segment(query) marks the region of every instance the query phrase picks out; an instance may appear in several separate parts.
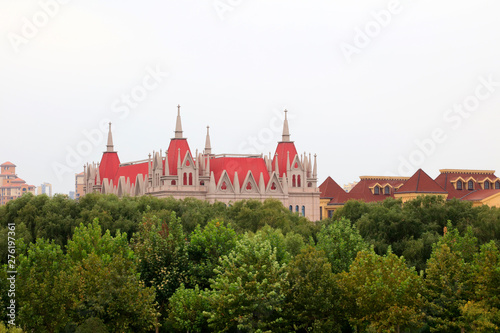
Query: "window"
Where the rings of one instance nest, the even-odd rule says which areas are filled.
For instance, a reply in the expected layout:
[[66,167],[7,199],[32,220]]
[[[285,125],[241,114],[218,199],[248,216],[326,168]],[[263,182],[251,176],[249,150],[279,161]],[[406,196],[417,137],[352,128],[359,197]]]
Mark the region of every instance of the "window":
[[322,215],[323,211],[322,207],[320,207],[320,220],[324,219],[323,218],[323,213]]
[[299,212],[299,207],[300,206],[296,205],[296,212]]
[[193,174],[191,173],[189,173],[189,185],[193,185]]
[[227,185],[225,181],[224,181],[221,186],[221,190],[224,191],[227,189]]
[[292,187],[296,187],[296,177],[294,174],[292,177]]
[[456,189],[458,190],[462,190],[462,181],[458,180],[460,181],[457,181],[456,185]]
[[472,180],[469,180],[468,183],[468,190],[473,190],[474,188],[474,184]]
[[495,189],[500,189],[500,181],[496,181],[495,184]]
[[375,195],[379,195],[380,191],[380,189],[377,185],[376,187],[375,185],[374,192]]
[[490,185],[489,181],[485,181],[484,184],[484,189],[490,189]]
[[305,206],[302,206],[302,216],[305,216]]
[[289,207],[290,212],[293,212],[293,207],[291,204]]
[[187,173],[184,173],[183,176],[183,185],[187,185]]
[[328,218],[332,218],[333,214],[333,210],[329,210],[328,213]]
[[300,187],[301,187],[301,177],[299,174],[297,177],[297,186]]
[[386,195],[390,195],[390,187],[388,186],[387,185],[384,189],[384,194]]
[[172,180],[171,183],[171,185],[176,185],[176,181],[174,180]]

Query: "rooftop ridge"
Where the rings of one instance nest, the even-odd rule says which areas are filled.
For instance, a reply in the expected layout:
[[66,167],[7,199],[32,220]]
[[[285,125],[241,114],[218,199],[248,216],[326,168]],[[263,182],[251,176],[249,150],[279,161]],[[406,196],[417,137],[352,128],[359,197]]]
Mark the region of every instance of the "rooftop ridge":
[[399,180],[404,181],[410,179],[410,177],[392,176],[359,176],[360,180]]
[[440,169],[439,171],[444,174],[447,173],[461,173],[480,174],[494,174],[495,172],[495,170],[483,170],[465,169]]

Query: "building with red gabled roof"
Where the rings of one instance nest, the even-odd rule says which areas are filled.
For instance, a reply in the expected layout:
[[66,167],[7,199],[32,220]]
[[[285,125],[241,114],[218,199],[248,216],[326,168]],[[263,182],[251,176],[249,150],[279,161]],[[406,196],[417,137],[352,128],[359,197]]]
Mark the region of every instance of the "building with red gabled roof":
[[3,205],[10,201],[22,196],[25,193],[31,193],[35,194],[36,187],[32,185],[28,185],[24,180],[18,177],[15,171],[16,167],[17,166],[10,162],[6,162],[0,165],[0,205]]
[[484,205],[500,207],[500,178],[496,177],[493,170],[476,170],[446,169],[440,170],[440,175],[434,180],[420,168],[410,177],[361,176],[359,182],[348,192],[339,187],[330,176],[320,186],[320,209],[322,218],[331,217],[334,211],[345,204],[349,200],[357,200],[365,202],[377,202],[382,201],[389,197],[402,200],[403,203],[423,195],[442,196],[445,200],[456,199],[472,202],[473,206]]
[[405,182],[395,193],[394,197],[397,199],[401,198],[403,202],[414,199],[422,195],[430,195],[441,196],[445,199],[447,198],[448,194],[438,183],[429,176],[421,169],[418,169],[412,177]]
[[151,195],[159,197],[173,197],[179,199],[191,197],[212,202],[219,201],[228,204],[237,200],[250,199],[264,200],[270,198],[278,199],[291,211],[299,213],[313,221],[320,220],[319,203],[320,194],[317,185],[317,168],[316,155],[298,154],[294,142],[290,140],[290,136],[286,109],[283,127],[282,139],[278,144],[274,155],[212,154],[209,128],[207,127],[205,147],[202,153],[192,153],[187,140],[183,136],[180,109],[178,105],[175,133],[175,137],[171,139],[167,151],[154,152],[145,160],[125,163],[121,162],[114,147],[110,123],[107,146],[100,163],[87,164],[84,168],[84,193],[97,192],[121,195]]

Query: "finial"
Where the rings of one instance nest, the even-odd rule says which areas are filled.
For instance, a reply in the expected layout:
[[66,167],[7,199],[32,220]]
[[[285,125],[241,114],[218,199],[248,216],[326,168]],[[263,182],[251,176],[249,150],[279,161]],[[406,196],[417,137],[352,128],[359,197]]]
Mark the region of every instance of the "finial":
[[114,148],[112,136],[111,127],[111,122],[109,122],[109,130],[108,135],[107,148],[107,152],[114,152]]
[[211,144],[209,130],[209,126],[207,126],[206,142],[205,145],[204,153],[207,154],[211,154]]
[[183,134],[181,121],[180,110],[180,104],[176,107],[178,107],[178,112],[176,124],[175,133],[175,138],[183,138]]
[[285,108],[284,113],[285,111],[285,117],[283,127],[282,141],[285,142],[290,142],[290,136],[288,123],[287,116],[287,112],[288,112]]

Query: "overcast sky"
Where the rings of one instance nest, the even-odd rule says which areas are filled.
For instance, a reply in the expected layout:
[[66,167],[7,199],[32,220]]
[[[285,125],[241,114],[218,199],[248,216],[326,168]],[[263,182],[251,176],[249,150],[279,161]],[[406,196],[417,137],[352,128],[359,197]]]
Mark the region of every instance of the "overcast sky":
[[74,190],[74,174],[82,171],[86,162],[99,161],[105,148],[107,131],[101,124],[112,121],[114,144],[122,162],[144,159],[154,150],[166,149],[174,133],[177,105],[181,105],[184,134],[193,152],[204,147],[206,125],[210,126],[213,153],[272,153],[281,137],[283,110],[288,108],[291,137],[299,151],[318,155],[319,184],[329,175],[341,185],[358,180],[361,175],[410,175],[420,167],[434,178],[442,168],[500,169],[500,159],[498,154],[500,97],[500,4],[497,0],[482,1],[372,0],[305,1],[285,0],[212,0],[144,1],[50,0],[33,1],[1,0],[0,5],[0,163],[10,161],[17,165],[18,175],[30,184],[53,183],[55,193]]

